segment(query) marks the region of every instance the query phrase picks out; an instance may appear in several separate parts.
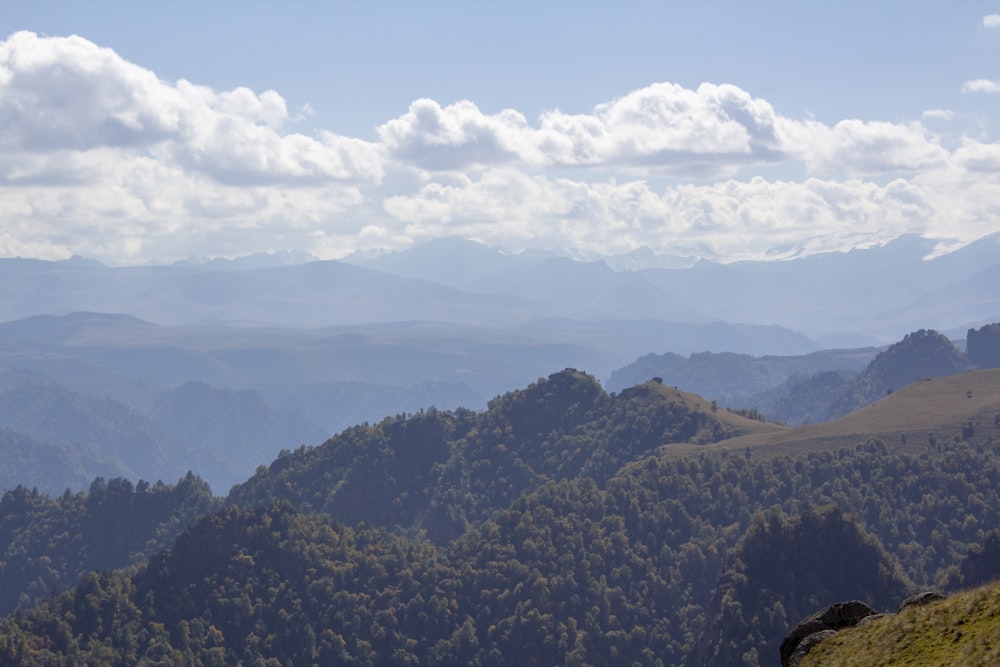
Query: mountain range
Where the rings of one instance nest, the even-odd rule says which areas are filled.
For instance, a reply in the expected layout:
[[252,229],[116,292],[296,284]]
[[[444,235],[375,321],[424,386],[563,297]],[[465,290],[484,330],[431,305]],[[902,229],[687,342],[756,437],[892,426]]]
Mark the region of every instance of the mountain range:
[[79,257],[60,262],[0,258],[0,614],[0,664],[467,664],[756,666],[776,664],[782,636],[801,618],[846,596],[880,608],[919,590],[959,588],[1000,575],[1000,457],[1000,324],[999,268],[998,235],[945,255],[917,236],[866,249],[777,261],[716,264],[644,251],[621,257],[580,257],[566,252],[511,254],[467,240],[444,238],[401,252],[324,261],[296,252],[139,267],[110,267]]
[[[721,264],[701,261],[686,267],[622,269],[623,263],[612,258],[583,260],[537,253],[513,255],[463,239],[437,239],[401,252],[375,256],[350,256],[341,261],[312,261],[302,253],[251,256],[235,260],[189,261],[166,266],[108,267],[81,257],[59,262],[0,258],[0,313],[5,320],[78,311],[125,313],[166,326],[214,323],[322,327],[413,321],[515,327],[540,320],[567,319],[577,322],[617,322],[620,333],[633,321],[696,325],[720,322],[783,327],[802,336],[796,343],[789,338],[781,348],[751,349],[734,334],[713,351],[791,354],[821,348],[885,344],[920,326],[951,334],[1000,319],[1000,297],[993,288],[1000,271],[1000,236],[992,235],[949,254],[936,255],[932,242],[915,236],[903,236],[883,246],[776,261]],[[654,351],[704,351],[710,348],[679,349],[666,347],[637,351],[632,358]]]

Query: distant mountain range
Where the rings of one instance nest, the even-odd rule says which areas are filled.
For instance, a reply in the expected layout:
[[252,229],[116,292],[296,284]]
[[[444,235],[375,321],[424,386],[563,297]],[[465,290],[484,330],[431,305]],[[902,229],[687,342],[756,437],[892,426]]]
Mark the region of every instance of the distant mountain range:
[[[855,347],[892,340],[916,328],[929,327],[950,333],[1000,318],[1000,294],[993,287],[1000,276],[1000,235],[991,235],[952,253],[936,256],[934,243],[913,234],[870,249],[828,253],[778,261],[760,261],[720,264],[702,260],[688,265],[669,257],[657,262],[647,251],[644,262],[625,262],[620,256],[582,261],[559,256],[513,255],[462,239],[437,239],[403,252],[375,257],[347,258],[358,265],[413,279],[422,279],[466,290],[527,296],[583,305],[590,299],[598,301],[601,294],[640,295],[638,302],[621,301],[619,314],[631,311],[632,317],[678,322],[720,321],[778,325],[806,333],[822,347]],[[576,315],[585,320],[589,312],[581,307]]]
[[[108,267],[82,257],[59,262],[0,258],[0,320],[13,320],[38,315],[85,311],[126,313],[167,326],[214,323],[321,327],[417,321],[511,328],[542,319],[568,319],[576,322],[653,321],[668,324],[703,325],[719,322],[781,327],[806,335],[812,348],[853,347],[889,342],[920,326],[951,333],[1000,319],[1000,292],[994,289],[1000,277],[1000,235],[992,235],[952,253],[925,259],[935,251],[931,241],[908,235],[880,247],[779,261],[720,264],[702,261],[689,265],[677,258],[658,258],[647,251],[625,259],[618,257],[583,260],[551,253],[510,254],[463,239],[437,239],[402,252],[374,256],[356,255],[341,261],[314,261],[305,253],[259,254],[233,260],[185,261],[170,266]],[[719,351],[747,351],[733,335]],[[787,355],[806,351],[787,348],[768,351]]]
[[[971,367],[964,354],[942,334],[921,329],[883,350],[868,348],[818,351],[792,356],[754,355],[723,352],[649,354],[612,371],[633,350],[664,344],[686,350],[698,345],[723,347],[735,335],[746,347],[795,346],[795,335],[780,328],[749,325],[674,325],[652,322],[582,322],[552,319],[503,329],[436,323],[405,323],[316,329],[234,326],[161,326],[127,315],[73,313],[61,316],[42,315],[0,324],[0,426],[6,465],[0,467],[0,488],[29,483],[51,493],[84,486],[94,475],[171,480],[192,469],[217,489],[228,489],[282,449],[315,443],[350,425],[426,409],[483,409],[491,398],[549,372],[568,367],[598,368],[609,376],[607,390],[621,391],[654,377],[726,407],[748,410],[795,425],[828,420],[842,415],[920,377],[948,375]],[[995,326],[978,329],[973,351],[983,369],[1000,356],[1000,340]]]

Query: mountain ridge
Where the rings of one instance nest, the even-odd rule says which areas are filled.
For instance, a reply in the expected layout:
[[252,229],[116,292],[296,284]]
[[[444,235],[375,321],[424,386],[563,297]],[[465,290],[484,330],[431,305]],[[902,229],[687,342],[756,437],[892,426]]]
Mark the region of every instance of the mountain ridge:
[[1000,267],[996,258],[1000,235],[988,236],[950,254],[935,255],[932,242],[909,234],[877,247],[777,261],[719,264],[701,261],[690,267],[612,270],[607,261],[506,254],[478,243],[457,239],[436,240],[409,250],[368,259],[330,260],[267,266],[250,258],[222,269],[192,263],[157,267],[109,267],[79,259],[56,262],[0,258],[0,305],[11,319],[36,315],[39,303],[56,313],[82,310],[129,313],[164,324],[217,321],[291,323],[311,326],[424,319],[472,323],[516,323],[553,313],[582,319],[660,319],[673,322],[700,323],[718,320],[763,325],[778,324],[822,341],[843,341],[873,335],[867,343],[891,340],[920,325],[945,330],[1000,317],[1000,298],[988,288]]

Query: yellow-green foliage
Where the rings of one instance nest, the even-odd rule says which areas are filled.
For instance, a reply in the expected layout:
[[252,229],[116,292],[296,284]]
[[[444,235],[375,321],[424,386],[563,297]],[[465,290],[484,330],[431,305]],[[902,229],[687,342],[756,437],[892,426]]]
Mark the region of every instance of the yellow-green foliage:
[[842,632],[816,645],[799,667],[929,667],[934,666],[991,667],[1000,664],[1000,582],[957,594],[946,600],[919,607],[911,607],[894,616],[882,617],[862,626]]

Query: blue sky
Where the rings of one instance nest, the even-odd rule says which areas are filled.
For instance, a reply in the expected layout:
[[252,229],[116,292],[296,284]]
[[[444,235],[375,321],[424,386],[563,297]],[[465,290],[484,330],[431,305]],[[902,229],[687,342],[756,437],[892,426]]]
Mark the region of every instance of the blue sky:
[[567,247],[586,253],[622,253],[646,245],[661,253],[727,260],[789,256],[883,243],[903,233],[920,233],[950,248],[1000,230],[1000,22],[1000,3],[854,2],[831,3],[345,2],[340,3],[36,2],[6,6],[0,21],[0,151],[0,256],[59,258],[81,253],[115,265],[299,248],[329,259],[363,248],[400,249],[436,236],[458,235],[511,249]]

